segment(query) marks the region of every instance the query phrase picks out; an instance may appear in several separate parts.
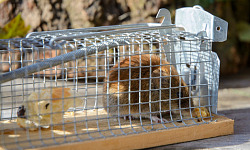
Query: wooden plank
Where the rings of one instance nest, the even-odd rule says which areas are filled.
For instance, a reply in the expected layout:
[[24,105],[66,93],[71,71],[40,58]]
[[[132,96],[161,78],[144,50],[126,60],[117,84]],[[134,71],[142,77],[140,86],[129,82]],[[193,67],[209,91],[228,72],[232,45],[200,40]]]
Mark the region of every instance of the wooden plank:
[[[184,127],[179,127],[185,125],[182,123],[176,123],[174,124],[180,128],[174,128],[173,123],[157,124],[152,125],[148,119],[142,120],[143,127],[142,128],[140,120],[133,120],[130,125],[130,121],[121,119],[119,124],[117,120],[113,119],[107,119],[107,113],[102,109],[97,109],[99,110],[79,111],[74,114],[70,113],[66,113],[64,117],[65,124],[52,127],[48,129],[43,129],[36,131],[27,131],[19,127],[14,120],[8,121],[0,121],[0,130],[1,138],[0,149],[4,147],[11,149],[17,149],[18,147],[29,148],[34,147],[38,149],[49,149],[53,150],[62,149],[82,149],[83,147],[87,149],[97,149],[101,148],[110,149],[134,149],[150,147],[188,141],[212,137],[230,134],[232,134],[234,121],[225,117],[214,115],[214,119],[218,122],[211,122],[208,124],[200,124],[200,122],[196,122],[189,120],[184,122],[189,125],[196,123],[199,125]],[[75,142],[80,140],[85,142]],[[48,147],[39,148],[46,145]],[[129,134],[124,136],[121,134]],[[60,145],[50,146],[57,144],[56,143]],[[172,128],[170,129],[163,129],[165,128]],[[134,132],[141,132],[138,134]],[[112,134],[116,135],[115,138]],[[72,143],[70,144],[64,144],[66,143]]]
[[214,137],[232,134],[234,133],[234,121],[228,118],[221,116],[216,116],[217,122],[212,122],[208,124],[203,124],[194,126],[184,127],[173,129],[157,131],[132,135],[123,136],[98,140],[68,144],[64,144],[59,146],[54,146],[38,149],[41,150],[73,150],[71,149],[77,150],[86,149],[90,150],[95,149],[111,149],[109,150],[116,149],[138,149],[164,145],[177,143],[191,141],[201,139]]

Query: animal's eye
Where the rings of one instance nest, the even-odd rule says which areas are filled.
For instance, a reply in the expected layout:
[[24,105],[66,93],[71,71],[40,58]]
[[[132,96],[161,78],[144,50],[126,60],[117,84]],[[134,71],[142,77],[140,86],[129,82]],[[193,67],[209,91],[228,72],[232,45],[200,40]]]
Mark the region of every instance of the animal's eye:
[[46,110],[48,108],[49,104],[48,102],[45,106]]

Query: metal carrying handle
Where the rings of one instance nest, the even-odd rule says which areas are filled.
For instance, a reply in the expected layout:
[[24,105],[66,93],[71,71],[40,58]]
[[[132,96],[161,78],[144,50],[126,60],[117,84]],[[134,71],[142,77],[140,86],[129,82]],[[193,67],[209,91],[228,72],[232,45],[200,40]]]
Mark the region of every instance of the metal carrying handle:
[[156,30],[170,30],[177,27],[174,25],[162,25],[161,27],[161,24],[153,24],[153,26],[149,27],[144,27],[128,29],[117,30],[107,31],[98,32],[86,33],[79,34],[75,35],[67,36],[63,36],[52,38],[49,43],[51,47],[55,49],[56,48],[61,48],[60,44],[55,43],[55,41],[66,40],[70,40],[79,38],[83,38],[87,37],[96,36],[107,35],[116,34],[116,35],[124,33],[129,33],[141,31]]
[[27,34],[26,38],[31,38],[41,35],[45,34],[47,35],[60,34],[72,34],[74,32],[78,33],[80,32],[84,32],[88,33],[93,32],[99,32],[107,30],[124,29],[134,28],[147,27],[156,26],[160,26],[160,24],[158,23],[141,23],[139,24],[120,25],[105,26],[95,27],[86,28],[74,29],[68,29],[64,30],[48,31],[36,32],[32,32],[28,34]]

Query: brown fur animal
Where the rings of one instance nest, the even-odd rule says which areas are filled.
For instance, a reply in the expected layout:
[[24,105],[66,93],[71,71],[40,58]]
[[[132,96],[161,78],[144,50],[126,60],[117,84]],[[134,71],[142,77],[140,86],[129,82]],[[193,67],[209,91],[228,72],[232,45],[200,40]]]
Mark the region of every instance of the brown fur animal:
[[[137,119],[140,115],[144,118],[150,118],[150,111],[152,115],[151,117],[153,121],[160,122],[167,122],[167,120],[162,118],[162,120],[158,117],[161,111],[162,115],[170,114],[174,120],[178,120],[182,118],[189,118],[191,117],[190,113],[193,111],[188,108],[193,107],[193,100],[189,96],[189,90],[187,86],[183,80],[180,81],[180,77],[176,69],[166,61],[155,55],[143,54],[145,55],[136,55],[126,58],[119,63],[120,65],[116,64],[109,72],[105,80],[104,85],[103,94],[104,92],[103,101],[103,105],[105,109],[110,115],[115,116],[124,117],[130,116]],[[151,75],[151,91],[150,88],[150,73]],[[131,72],[131,78],[129,73],[129,72]],[[151,71],[149,70],[151,65]],[[160,82],[160,76],[162,77]],[[130,81],[130,87],[128,86]],[[128,97],[130,92],[130,98]],[[151,97],[151,103],[150,100],[150,95]]]

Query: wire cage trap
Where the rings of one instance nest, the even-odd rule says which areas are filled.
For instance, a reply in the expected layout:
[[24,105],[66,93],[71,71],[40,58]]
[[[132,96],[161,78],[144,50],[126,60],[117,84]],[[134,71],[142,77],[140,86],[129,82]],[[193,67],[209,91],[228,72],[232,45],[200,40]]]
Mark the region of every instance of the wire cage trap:
[[160,23],[154,23],[110,26],[31,33],[25,38],[0,40],[0,72],[0,117],[1,147],[8,149],[20,149],[44,147],[69,143],[96,141],[113,137],[123,137],[145,133],[149,134],[158,131],[169,131],[173,129],[185,127],[192,127],[196,125],[209,124],[217,121],[217,104],[220,63],[216,53],[212,52],[212,42],[226,41],[227,29],[227,22],[206,12],[196,5],[194,8],[186,8],[178,9],[176,13],[176,24],[171,24],[169,11],[161,8],[156,16],[166,18]]

